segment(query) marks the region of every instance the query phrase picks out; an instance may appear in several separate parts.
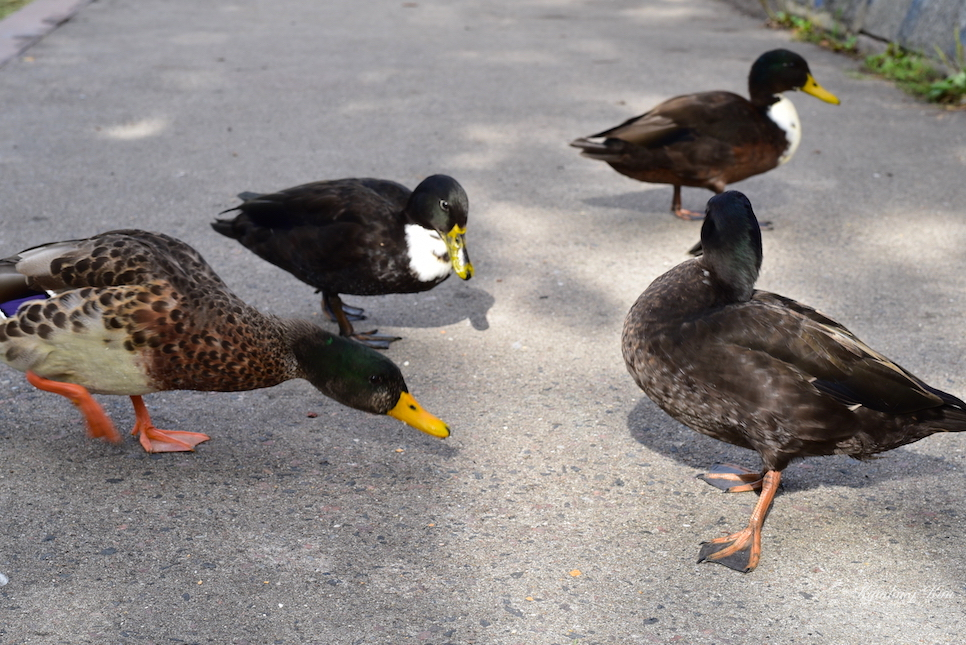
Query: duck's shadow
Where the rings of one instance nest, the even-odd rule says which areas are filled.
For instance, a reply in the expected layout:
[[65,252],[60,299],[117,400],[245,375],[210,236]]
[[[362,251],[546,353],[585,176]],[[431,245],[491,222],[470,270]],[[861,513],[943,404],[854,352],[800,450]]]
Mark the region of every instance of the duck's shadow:
[[431,328],[452,325],[467,319],[474,329],[480,331],[489,329],[488,312],[495,302],[495,297],[485,290],[455,279],[450,279],[430,291],[413,294],[395,294],[370,298],[351,296],[343,297],[347,304],[363,307],[383,324],[393,327],[410,328]]
[[[591,207],[623,211],[635,214],[672,214],[670,208],[674,189],[669,185],[655,185],[654,188],[617,194],[607,194],[581,199],[583,203]],[[783,206],[789,201],[788,188],[780,182],[773,182],[769,186],[768,200],[760,204],[756,202],[756,212],[762,221],[766,220],[770,223],[781,219]],[[715,194],[705,189],[688,187],[682,187],[682,206],[697,213],[704,214],[708,200]],[[736,188],[747,194],[757,194],[761,192],[755,182],[750,181],[748,186]]]
[[[946,460],[899,448],[882,454],[880,458],[864,461],[859,461],[843,455],[812,457],[793,462],[786,470],[782,486],[788,489],[803,490],[824,486],[843,486],[861,488],[907,476],[958,473],[960,468]],[[647,448],[703,473],[716,463],[733,463],[755,470],[761,466],[757,453],[707,437],[673,420],[648,399],[644,397],[628,415],[627,424],[632,437]],[[943,440],[943,436],[924,438],[924,441]]]
[[[619,194],[608,194],[585,198],[580,201],[591,207],[625,210],[640,213],[661,213],[669,211],[673,194],[672,186],[658,186],[649,190],[628,192]],[[682,199],[687,201],[691,191],[682,194]],[[700,197],[696,198],[689,201],[700,202]],[[694,192],[696,196],[699,192],[696,188]],[[706,203],[708,197],[706,196],[703,203]],[[704,191],[710,196],[710,192]]]

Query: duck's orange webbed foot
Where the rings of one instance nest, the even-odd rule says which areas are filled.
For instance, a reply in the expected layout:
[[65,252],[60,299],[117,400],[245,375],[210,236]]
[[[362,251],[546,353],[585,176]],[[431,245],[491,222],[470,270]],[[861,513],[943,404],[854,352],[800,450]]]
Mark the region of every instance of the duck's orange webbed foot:
[[78,408],[85,418],[88,429],[88,435],[95,438],[100,438],[115,443],[121,443],[121,438],[110,419],[84,386],[74,384],[55,381],[44,378],[29,370],[25,373],[27,381],[37,389],[54,393],[66,397]]
[[682,207],[681,196],[681,185],[674,185],[674,194],[673,194],[671,210],[674,215],[679,218],[686,221],[693,221],[705,219],[704,213],[695,212]]
[[673,214],[680,219],[687,221],[693,221],[704,220],[705,214],[678,207],[680,208],[672,209]]
[[[703,543],[700,550],[698,563],[705,562],[715,562],[737,571],[748,572],[757,567],[761,553],[761,533],[764,522],[780,483],[781,471],[769,470],[762,475],[760,481],[761,494],[756,504],[747,527],[741,531]],[[743,486],[754,486],[750,483]]]
[[761,490],[764,473],[748,469],[738,465],[717,463],[706,473],[696,476],[700,479],[726,492],[733,493],[755,491]]
[[761,531],[749,526],[739,532],[703,543],[700,550],[698,563],[705,562],[715,562],[740,572],[748,572],[754,569],[759,561],[761,550]]
[[196,445],[210,439],[208,435],[193,432],[181,431],[167,431],[156,428],[151,420],[141,396],[130,396],[135,411],[136,421],[131,435],[137,435],[142,446],[148,453],[193,451]]

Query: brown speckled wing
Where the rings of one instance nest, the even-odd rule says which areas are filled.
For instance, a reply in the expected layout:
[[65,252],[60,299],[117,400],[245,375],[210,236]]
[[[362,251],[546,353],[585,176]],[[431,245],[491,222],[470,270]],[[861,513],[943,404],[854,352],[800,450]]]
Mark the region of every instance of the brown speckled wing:
[[156,279],[208,288],[226,289],[224,284],[195,250],[183,242],[166,235],[136,230],[118,230],[100,234],[87,239],[53,243],[25,250],[15,257],[17,271],[27,277],[31,287],[42,290],[61,290],[71,288],[116,286],[141,284]]
[[[91,385],[93,391],[120,394],[128,393],[105,373],[115,371],[119,374],[144,373],[148,390],[190,389],[212,391],[235,391],[271,386],[292,377],[295,367],[290,362],[276,321],[251,308],[234,295],[194,249],[179,240],[160,234],[132,230],[107,232],[88,239],[49,244],[24,251],[18,256],[17,269],[25,275],[33,288],[59,291],[58,295],[45,302],[28,305],[4,325],[2,343],[9,339],[7,351],[21,354],[19,362],[42,361],[35,365],[14,365],[22,369],[39,369],[51,347],[71,358],[71,373],[62,379]],[[89,356],[91,340],[113,349],[109,359],[98,357],[95,367]]]

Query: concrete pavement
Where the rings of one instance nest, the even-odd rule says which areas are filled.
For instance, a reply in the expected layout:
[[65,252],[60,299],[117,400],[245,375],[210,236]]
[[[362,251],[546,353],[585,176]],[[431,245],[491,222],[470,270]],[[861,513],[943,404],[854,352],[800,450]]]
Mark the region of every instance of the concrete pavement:
[[[843,100],[837,108],[793,93],[803,124],[803,144],[787,166],[737,184],[775,229],[764,234],[765,266],[758,285],[818,307],[937,388],[966,396],[966,181],[966,115],[916,103],[888,83],[859,75],[856,62],[797,42],[714,0],[451,2],[97,0],[0,71],[0,253],[125,226],[174,234],[197,248],[241,298],[277,315],[319,318],[313,290],[212,231],[207,224],[243,190],[268,191],[322,178],[375,175],[413,185],[441,171],[457,177],[470,197],[468,248],[478,273],[468,284],[452,280],[425,294],[346,300],[366,308],[375,327],[406,337],[389,350],[421,403],[451,424],[455,435],[445,443],[328,401],[304,381],[237,395],[170,391],[145,399],[160,427],[203,430],[213,437],[193,454],[147,456],[132,438],[119,447],[86,438],[79,414],[62,398],[33,390],[12,368],[0,367],[0,573],[0,644],[118,643],[519,644],[672,643],[960,643],[966,603],[966,436],[935,436],[864,464],[841,458],[810,459],[790,467],[765,529],[762,563],[748,576],[696,561],[699,542],[745,525],[754,498],[724,495],[693,477],[716,460],[757,465],[755,454],[699,436],[666,416],[636,389],[619,356],[623,314],[652,279],[685,257],[700,228],[670,216],[671,187],[639,184],[579,155],[566,144],[687,91],[725,88],[745,94],[748,67],[766,49],[785,46],[803,54],[820,83]],[[134,422],[126,397],[99,397],[121,429]],[[701,209],[710,192],[684,189],[685,207]]]
[[27,49],[73,16],[91,0],[32,0],[29,4],[0,21],[0,67]]

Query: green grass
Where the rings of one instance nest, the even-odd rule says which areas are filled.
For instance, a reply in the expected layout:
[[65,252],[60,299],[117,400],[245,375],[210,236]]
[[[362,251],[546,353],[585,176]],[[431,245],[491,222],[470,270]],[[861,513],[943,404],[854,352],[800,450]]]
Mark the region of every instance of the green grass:
[[773,23],[777,27],[791,30],[796,39],[812,43],[839,53],[857,54],[857,36],[848,33],[844,30],[837,26],[830,30],[823,29],[808,19],[783,12],[779,12],[773,19]]
[[31,0],[0,0],[0,20],[30,3]]
[[[933,63],[926,57],[891,43],[885,52],[865,57],[864,63],[867,70],[892,81],[909,94],[925,101],[954,106],[966,105],[966,55],[957,33],[957,43],[956,60],[952,61],[937,49],[939,55],[945,66],[953,71],[948,75],[938,71]],[[771,24],[779,28],[790,29],[796,39],[812,43],[833,51],[858,56],[857,37],[838,27],[828,30],[819,27],[809,19],[781,12],[771,18]]]
[[884,53],[866,57],[865,62],[866,68],[876,74],[893,81],[902,89],[911,95],[930,102],[951,105],[966,105],[966,69],[962,65],[962,60],[954,62],[946,61],[946,65],[954,68],[953,73],[946,75],[938,71],[928,59],[920,54],[906,50],[891,43]]
[[934,83],[930,91],[940,98],[932,100],[955,103],[962,105],[966,104],[966,50],[960,38],[960,31],[954,28],[954,34],[956,45],[955,60],[951,60],[936,46],[936,52],[947,68],[955,71],[943,79]]

